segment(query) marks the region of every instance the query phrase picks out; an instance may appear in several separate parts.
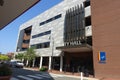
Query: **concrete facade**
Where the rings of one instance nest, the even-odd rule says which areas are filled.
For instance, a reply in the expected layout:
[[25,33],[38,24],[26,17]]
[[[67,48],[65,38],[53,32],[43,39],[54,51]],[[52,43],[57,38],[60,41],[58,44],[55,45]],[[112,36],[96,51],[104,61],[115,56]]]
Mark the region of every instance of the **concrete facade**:
[[[51,56],[52,52],[51,54],[52,47],[53,43],[52,45],[52,40],[54,40],[54,53],[53,51],[54,55],[53,53],[54,56],[59,56],[61,55],[61,51],[55,49],[56,47],[63,46],[64,44],[63,37],[64,39],[64,22],[66,11],[67,10],[70,8],[74,7],[78,5],[83,4],[83,2],[86,0],[73,0],[71,1],[65,0],[63,1],[57,5],[44,12],[36,17],[25,23],[20,26],[20,30],[19,31],[21,31],[30,26],[32,26],[31,38],[30,39],[30,44],[29,46],[34,44],[46,42],[51,42],[50,44],[50,48],[41,49],[37,49],[37,55],[44,56]],[[61,18],[58,19],[45,24],[41,26],[39,25],[41,21],[42,22],[45,21],[57,15],[58,15],[60,14],[62,15]],[[51,34],[40,37],[39,37],[32,39],[32,36],[36,34],[42,33],[43,32],[48,31],[51,30]],[[85,9],[85,15],[86,17],[90,15],[91,15],[91,13],[90,6],[86,8]],[[19,32],[19,34],[20,38],[19,38],[17,47],[19,47],[20,49],[22,42],[20,42],[23,36],[24,35],[21,35],[24,31],[21,33]],[[86,35],[92,35],[91,26],[88,27],[89,29],[86,28]]]

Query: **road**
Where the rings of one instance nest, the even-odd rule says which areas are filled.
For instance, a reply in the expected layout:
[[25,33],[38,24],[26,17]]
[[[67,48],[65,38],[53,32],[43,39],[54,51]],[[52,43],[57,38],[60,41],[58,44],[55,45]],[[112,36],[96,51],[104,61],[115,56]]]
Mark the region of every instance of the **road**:
[[[17,68],[13,68],[13,70],[12,68],[13,72],[12,76],[10,80],[80,80],[80,78],[76,78],[68,77],[63,75],[55,74],[50,73],[50,74],[47,72],[42,72],[36,71],[28,70]],[[86,80],[85,78],[84,80]]]

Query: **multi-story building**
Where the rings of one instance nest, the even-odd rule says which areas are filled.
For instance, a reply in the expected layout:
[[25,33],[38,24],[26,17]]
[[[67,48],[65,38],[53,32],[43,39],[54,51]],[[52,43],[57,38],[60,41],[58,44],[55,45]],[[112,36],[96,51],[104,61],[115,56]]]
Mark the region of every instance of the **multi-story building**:
[[[118,32],[119,27],[117,27],[117,29],[110,29],[110,28],[114,26],[108,25],[109,21],[108,17],[111,19],[110,23],[111,25],[112,23],[112,18],[110,18],[114,12],[110,11],[111,13],[107,13],[111,10],[115,9],[113,8],[109,8],[109,6],[111,7],[113,2],[109,2],[108,0],[101,1],[99,5],[99,1],[95,0],[70,0],[72,1],[67,0],[63,0],[63,1],[34,18],[25,23],[20,26],[17,47],[16,51],[18,52],[20,51],[24,51],[29,47],[35,46],[36,54],[38,56],[35,61],[35,65],[40,67],[44,66],[48,66],[49,70],[54,69],[62,71],[78,72],[81,71],[89,71],[89,74],[94,75],[97,77],[101,77],[101,76],[105,77],[110,76],[114,74],[115,76],[113,77],[119,77],[120,71],[116,69],[120,69],[120,64],[117,64],[117,62],[113,63],[114,62],[113,60],[117,61],[120,58],[117,58],[119,54],[117,54],[119,49],[117,51],[116,46],[117,44],[114,45],[114,43],[118,43],[113,41],[114,39],[108,36],[113,36],[112,30],[114,30],[114,32],[116,35],[115,40],[120,40],[117,35],[119,34],[117,32],[115,33],[115,30],[117,30]],[[115,1],[113,5],[118,8],[117,3],[118,2],[119,3],[120,1]],[[109,5],[106,5],[105,6],[105,2],[107,4],[108,1]],[[111,47],[108,46],[109,42],[111,45]],[[106,26],[111,26],[108,30],[107,28],[109,28]],[[114,55],[111,53],[115,52],[115,54]],[[113,47],[114,50],[112,50],[112,45]],[[108,38],[110,40],[107,42]],[[100,4],[102,5],[104,6],[100,6]],[[104,10],[108,11],[108,12],[104,12],[106,11]],[[118,19],[117,16],[116,19]],[[101,11],[100,13],[98,12]],[[109,33],[110,30],[110,35]]]

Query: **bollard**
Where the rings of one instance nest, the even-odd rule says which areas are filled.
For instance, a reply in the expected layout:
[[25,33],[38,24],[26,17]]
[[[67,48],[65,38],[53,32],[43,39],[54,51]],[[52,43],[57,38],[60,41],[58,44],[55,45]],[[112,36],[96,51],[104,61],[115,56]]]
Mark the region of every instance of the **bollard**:
[[81,74],[81,80],[83,80],[83,72],[79,73]]

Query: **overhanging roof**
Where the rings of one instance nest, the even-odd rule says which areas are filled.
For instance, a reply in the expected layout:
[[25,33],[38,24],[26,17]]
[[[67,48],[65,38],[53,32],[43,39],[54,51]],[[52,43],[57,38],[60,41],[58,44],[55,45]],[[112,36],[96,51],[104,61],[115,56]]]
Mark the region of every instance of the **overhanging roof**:
[[90,45],[86,44],[81,44],[83,45],[70,46],[64,46],[58,47],[55,49],[60,50],[66,52],[88,52],[92,51],[92,47]]
[[0,30],[3,28],[15,19],[27,10],[33,6],[38,2],[41,0],[0,0]]

